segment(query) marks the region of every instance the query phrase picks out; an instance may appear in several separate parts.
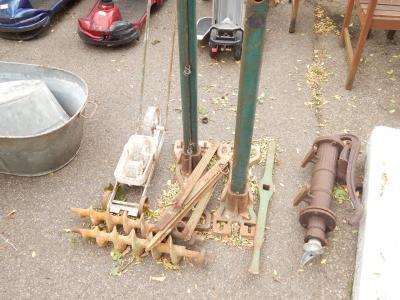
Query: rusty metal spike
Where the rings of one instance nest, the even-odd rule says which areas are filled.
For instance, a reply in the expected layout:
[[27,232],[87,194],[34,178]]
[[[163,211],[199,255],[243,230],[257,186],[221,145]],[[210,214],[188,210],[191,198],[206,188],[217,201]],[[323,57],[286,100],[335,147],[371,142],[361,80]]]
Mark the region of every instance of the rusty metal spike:
[[154,247],[154,248],[150,250],[151,254],[151,256],[154,258],[152,259],[159,260],[161,258],[162,254],[163,253],[159,251],[157,247]]
[[84,238],[87,239],[94,238],[94,240],[97,236],[97,231],[98,233],[97,227],[95,227],[95,230],[87,229],[75,228],[71,229],[71,232],[78,233]]
[[102,233],[98,227],[97,226],[93,229],[72,229],[71,232],[79,233],[83,238],[88,239],[92,238],[96,240],[96,242],[100,247],[104,247],[107,243],[108,242],[102,234]]
[[111,238],[115,249],[121,252],[125,250],[129,244],[129,241],[125,241],[122,237],[124,236],[119,235],[119,234],[116,227],[114,227],[111,233]]
[[181,255],[180,257],[174,247],[172,238],[173,237],[169,236],[168,241],[168,245],[170,249],[170,253],[171,261],[173,264],[178,265],[180,262],[182,258]]
[[[123,229],[126,234],[128,234],[133,230],[131,229],[135,229],[135,224],[137,227],[137,220],[133,220],[130,218],[129,218],[127,210],[126,212],[125,210],[122,216],[122,223]],[[135,222],[132,222],[133,221]]]
[[193,262],[196,264],[204,264],[205,262],[206,252],[207,251],[203,248],[197,256],[193,257]]
[[96,243],[101,247],[105,247],[107,245],[108,241],[107,237],[104,233],[106,232],[102,232],[99,227],[95,227],[95,229],[94,229],[97,234],[96,239]]
[[82,218],[87,217],[89,217],[92,223],[92,224],[97,225],[104,221],[103,220],[99,214],[98,216],[98,212],[91,207],[87,208],[89,209],[74,208],[70,208],[71,211],[77,214]]
[[114,220],[113,215],[112,215],[107,212],[106,213],[102,213],[101,218],[102,216],[103,221],[106,224],[107,232],[111,232],[116,226],[117,224],[117,220]]
[[78,214],[81,218],[88,217],[89,215],[89,209],[84,209],[71,207],[70,209],[73,213]]
[[140,217],[139,222],[140,220],[140,229],[142,237],[147,237],[148,235],[151,231],[151,229],[149,225],[144,218],[144,214],[143,213]]
[[132,230],[129,235],[130,243],[132,250],[133,254],[138,257],[144,253],[145,245],[144,243],[143,243],[137,238],[135,230]]
[[[152,248],[150,252],[152,257],[156,260],[160,259],[162,255],[162,254],[159,250],[158,248],[154,248],[153,250]],[[150,242],[153,237],[153,233],[151,232],[150,231],[146,237],[146,243],[147,241],[146,245]]]

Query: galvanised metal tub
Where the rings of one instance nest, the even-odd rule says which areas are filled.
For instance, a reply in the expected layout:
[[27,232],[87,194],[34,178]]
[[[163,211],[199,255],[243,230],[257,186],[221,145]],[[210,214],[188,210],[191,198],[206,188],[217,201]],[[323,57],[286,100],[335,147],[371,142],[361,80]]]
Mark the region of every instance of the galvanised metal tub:
[[83,126],[84,120],[83,111],[87,103],[88,90],[86,82],[78,76],[72,73],[61,69],[51,68],[36,65],[2,62],[0,60],[0,82],[17,80],[38,79],[43,80],[57,99],[60,104],[70,117],[67,123],[63,124],[58,127],[37,135],[17,136],[0,136],[0,173],[23,176],[38,176],[50,173],[60,169],[69,163],[76,155],[80,147],[83,134]]

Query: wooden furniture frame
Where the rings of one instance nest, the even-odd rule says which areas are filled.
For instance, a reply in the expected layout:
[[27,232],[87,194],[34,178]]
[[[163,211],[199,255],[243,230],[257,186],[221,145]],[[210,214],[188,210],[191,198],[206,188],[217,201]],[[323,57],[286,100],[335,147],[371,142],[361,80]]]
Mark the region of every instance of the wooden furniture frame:
[[[394,34],[394,30],[400,30],[400,0],[349,0],[345,14],[341,34],[342,45],[346,47],[347,56],[349,65],[349,69],[345,86],[347,90],[351,90],[353,85],[358,66],[360,62],[362,51],[365,45],[370,30],[374,29],[389,30],[389,36]],[[354,6],[360,21],[361,28],[356,47],[353,51],[353,49],[349,32],[349,26],[351,21],[352,13]]]
[[294,33],[295,31],[296,21],[299,8],[300,0],[290,0],[290,2],[292,5],[291,19],[289,29],[289,33]]

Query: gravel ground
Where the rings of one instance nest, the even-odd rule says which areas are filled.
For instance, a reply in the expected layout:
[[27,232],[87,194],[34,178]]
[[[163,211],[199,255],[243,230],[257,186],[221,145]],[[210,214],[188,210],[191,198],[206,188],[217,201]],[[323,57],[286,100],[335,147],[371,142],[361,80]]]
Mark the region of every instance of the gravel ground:
[[[208,263],[203,267],[185,265],[178,271],[165,270],[163,266],[146,257],[142,263],[132,266],[121,277],[110,276],[113,262],[110,256],[111,247],[102,248],[67,233],[62,229],[81,226],[83,222],[69,212],[69,207],[87,207],[98,204],[104,186],[113,180],[113,172],[123,146],[133,129],[133,122],[138,105],[143,42],[116,49],[105,49],[88,46],[81,41],[76,32],[77,18],[89,10],[93,1],[81,1],[72,5],[53,22],[51,29],[43,36],[30,42],[0,41],[0,56],[3,61],[23,62],[63,68],[76,73],[87,81],[89,88],[89,100],[98,103],[96,114],[86,122],[84,138],[79,154],[71,164],[54,174],[36,178],[24,178],[0,175],[0,233],[14,245],[17,251],[0,239],[0,299],[54,299],[126,297],[148,299],[161,298],[266,299],[350,299],[358,231],[344,222],[351,214],[350,203],[334,204],[338,219],[337,229],[329,235],[330,243],[322,259],[302,269],[298,265],[302,253],[303,231],[297,220],[298,214],[291,204],[300,184],[309,180],[311,168],[300,169],[300,162],[316,136],[347,131],[358,135],[363,143],[363,154],[359,162],[360,173],[364,162],[366,139],[375,125],[399,126],[399,88],[397,84],[400,61],[396,37],[393,42],[387,41],[383,32],[374,32],[366,47],[352,92],[343,89],[347,69],[345,54],[333,32],[321,34],[313,32],[315,3],[307,1],[301,5],[295,34],[288,34],[290,6],[285,2],[269,11],[263,67],[259,92],[264,94],[263,103],[258,106],[254,138],[269,136],[276,138],[281,148],[275,170],[276,191],[270,205],[265,242],[262,251],[260,276],[253,276],[246,272],[252,250],[233,247],[217,241],[205,241]],[[240,65],[224,54],[217,63],[211,61],[206,48],[199,48],[199,102],[209,113],[210,123],[199,125],[200,139],[233,140],[234,111],[219,109],[211,100],[225,95],[231,105],[235,106]],[[160,41],[150,45],[146,87],[146,102],[164,106],[167,81],[168,56],[171,38],[175,1],[169,0],[152,17],[151,41]],[[156,202],[171,175],[169,168],[173,161],[173,142],[181,137],[181,123],[177,58],[173,78],[169,131],[149,194],[153,206]],[[315,109],[306,104],[312,100],[313,92],[307,82],[308,67],[316,63],[315,53],[323,53],[318,63],[330,74],[320,86],[324,103],[316,114]],[[340,25],[345,3],[324,0],[318,4]],[[199,15],[209,15],[211,1],[198,1]],[[150,280],[151,276],[166,276],[163,282]],[[14,209],[16,214],[11,218],[6,216]],[[215,199],[210,208],[218,207]],[[353,30],[358,31],[356,21]]]

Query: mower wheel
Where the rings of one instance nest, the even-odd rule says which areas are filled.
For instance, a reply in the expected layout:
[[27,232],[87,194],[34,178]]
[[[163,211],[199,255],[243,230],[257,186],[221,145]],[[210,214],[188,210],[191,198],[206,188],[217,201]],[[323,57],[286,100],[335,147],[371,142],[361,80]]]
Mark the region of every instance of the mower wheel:
[[210,44],[209,47],[209,55],[211,59],[215,59],[215,60],[217,59],[218,51],[216,51],[212,50],[218,47],[212,44]]
[[[216,28],[212,28],[210,32],[209,50],[209,54],[210,58],[215,59],[217,59],[218,50],[218,46],[214,41],[216,40],[217,34],[217,30]],[[214,50],[217,49],[217,51]]]
[[238,61],[241,59],[242,51],[242,46],[240,45],[238,45],[234,47],[233,51],[233,55],[235,60]]
[[241,59],[242,49],[243,35],[243,31],[239,30],[238,29],[235,33],[235,39],[238,44],[237,44],[233,47],[233,51],[234,59],[238,61]]

